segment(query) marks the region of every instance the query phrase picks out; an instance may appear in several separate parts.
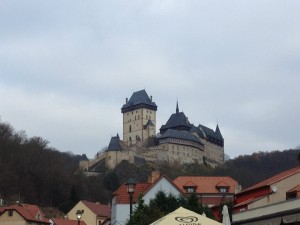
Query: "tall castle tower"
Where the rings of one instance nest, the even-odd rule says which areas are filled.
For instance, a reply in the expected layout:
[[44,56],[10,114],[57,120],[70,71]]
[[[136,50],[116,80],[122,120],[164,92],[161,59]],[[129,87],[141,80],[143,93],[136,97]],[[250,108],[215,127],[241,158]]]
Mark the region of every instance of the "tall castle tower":
[[151,136],[155,136],[156,132],[156,117],[157,105],[152,101],[152,97],[153,96],[149,97],[145,90],[139,90],[141,91],[134,92],[128,102],[128,98],[126,98],[126,102],[121,109],[121,111],[123,114],[123,141],[127,144],[134,144],[138,141],[144,141]]

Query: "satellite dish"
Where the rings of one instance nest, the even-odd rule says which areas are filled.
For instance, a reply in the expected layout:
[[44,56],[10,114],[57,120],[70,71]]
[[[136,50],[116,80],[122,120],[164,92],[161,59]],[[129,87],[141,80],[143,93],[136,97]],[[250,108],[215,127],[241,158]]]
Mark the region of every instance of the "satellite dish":
[[277,187],[274,185],[271,186],[272,193],[278,192],[276,191],[278,190]]

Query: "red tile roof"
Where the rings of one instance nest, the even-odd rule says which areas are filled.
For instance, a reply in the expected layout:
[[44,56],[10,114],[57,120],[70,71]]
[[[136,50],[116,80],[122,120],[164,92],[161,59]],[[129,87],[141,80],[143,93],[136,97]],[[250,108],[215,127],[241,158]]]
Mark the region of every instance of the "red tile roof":
[[[55,218],[51,219],[55,224],[56,225],[78,225],[78,220],[73,220],[61,218]],[[82,220],[80,220],[80,225],[86,225],[86,223]]]
[[242,193],[255,189],[265,186],[267,186],[271,185],[288,177],[298,173],[300,172],[300,166],[298,166],[280,173],[274,176],[256,184],[246,189],[241,192]]
[[21,204],[18,204],[5,207],[2,208],[2,210],[3,214],[4,212],[9,210],[13,210],[19,213],[25,220],[29,221],[33,221],[41,223],[45,223],[49,224],[49,223],[48,219],[46,219],[44,214],[43,213],[37,205]]
[[83,200],[82,203],[87,206],[90,210],[98,216],[102,216],[105,217],[110,218],[111,210],[110,211],[110,206],[108,205],[102,205],[104,204],[90,202]]
[[294,192],[300,192],[300,184],[296,186],[287,192],[287,193]]
[[[114,196],[116,197],[116,203],[121,204],[129,204],[130,202],[129,198],[129,194],[127,193],[127,189],[125,184],[122,184],[117,191],[114,192],[113,195]],[[135,203],[139,195],[145,193],[148,189],[148,188],[152,186],[152,184],[150,183],[137,183],[135,189],[135,191],[133,195],[133,203]]]
[[235,187],[238,183],[238,182],[230,177],[222,176],[178,176],[174,181],[175,184],[180,188],[183,193],[187,193],[187,192],[184,187],[190,186],[188,185],[192,183],[193,183],[197,185],[196,193],[220,193],[218,189],[216,187],[224,186],[229,187],[228,193],[234,193],[235,191]]

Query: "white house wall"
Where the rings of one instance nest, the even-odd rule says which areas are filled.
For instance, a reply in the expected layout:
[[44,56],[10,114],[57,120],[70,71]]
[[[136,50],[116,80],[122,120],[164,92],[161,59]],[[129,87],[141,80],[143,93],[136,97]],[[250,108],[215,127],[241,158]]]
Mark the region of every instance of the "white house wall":
[[164,191],[167,195],[170,193],[171,193],[175,196],[179,196],[181,194],[178,189],[173,186],[165,177],[162,177],[160,181],[158,182],[147,192],[146,193],[143,198],[146,204],[149,204],[150,200],[151,199],[155,197],[156,193],[160,191]]
[[[114,205],[113,209],[112,207],[112,212],[111,225],[125,225],[128,220],[129,220],[130,206],[129,204],[116,204],[118,205]],[[135,207],[135,204],[133,204],[133,211]]]

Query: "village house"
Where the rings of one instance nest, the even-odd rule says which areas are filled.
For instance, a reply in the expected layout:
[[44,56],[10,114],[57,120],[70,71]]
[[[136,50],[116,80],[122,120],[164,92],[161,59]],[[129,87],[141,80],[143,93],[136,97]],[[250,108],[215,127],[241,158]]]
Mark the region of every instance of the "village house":
[[49,225],[50,223],[49,221],[41,210],[37,205],[25,204],[16,204],[12,205],[3,207],[0,207],[0,224],[3,225]]
[[286,224],[293,225],[300,224],[300,165],[273,176],[250,187],[235,195],[235,203],[233,217],[232,215],[233,224],[240,225],[273,225]]
[[225,203],[232,202],[234,201],[234,194],[238,192],[240,188],[240,186],[237,181],[230,177],[226,176],[178,176],[173,182],[179,187],[186,197],[193,193],[195,193],[201,204],[206,205],[211,209],[213,214],[218,221],[221,217],[220,212],[220,206]]
[[[133,196],[133,209],[136,204],[138,196],[143,195],[143,199],[145,204],[149,204],[150,200],[155,197],[156,193],[160,191],[164,191],[167,195],[172,193],[174,196],[178,196],[182,194],[181,190],[169,179],[167,177],[163,176],[157,171],[153,171],[151,175],[148,178],[148,183],[137,183],[135,189]],[[111,224],[120,225],[125,225],[129,219],[130,209],[130,204],[129,195],[127,191],[125,183],[124,182],[113,194],[112,201]]]
[[[50,221],[50,225],[78,225],[78,220],[71,220],[67,218],[53,218],[48,221]],[[79,223],[79,225],[88,225],[85,222],[80,220]]]
[[97,202],[95,203],[83,200],[81,201],[80,201],[67,213],[67,217],[72,220],[77,220],[76,215],[76,214],[78,210],[82,211],[82,214],[81,221],[83,221],[88,225],[106,225],[110,224],[110,217],[111,213],[109,205],[101,204]]

